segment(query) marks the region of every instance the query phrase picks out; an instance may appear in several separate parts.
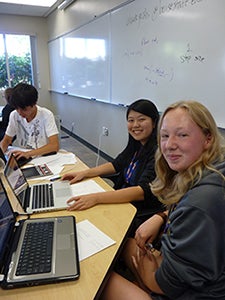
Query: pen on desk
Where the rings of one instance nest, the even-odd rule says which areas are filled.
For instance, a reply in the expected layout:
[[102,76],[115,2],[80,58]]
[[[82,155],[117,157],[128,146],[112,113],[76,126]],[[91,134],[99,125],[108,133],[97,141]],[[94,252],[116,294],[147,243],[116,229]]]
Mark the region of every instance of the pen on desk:
[[61,178],[61,176],[59,175],[57,175],[52,177],[51,176],[50,181],[55,181]]

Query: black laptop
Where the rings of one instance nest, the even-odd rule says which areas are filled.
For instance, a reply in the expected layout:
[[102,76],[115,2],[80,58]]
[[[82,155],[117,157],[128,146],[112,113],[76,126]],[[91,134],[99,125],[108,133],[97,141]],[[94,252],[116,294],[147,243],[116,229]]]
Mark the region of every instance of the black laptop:
[[[39,165],[27,167],[23,169],[21,169],[24,175],[27,179],[38,177],[53,175],[52,171],[51,171],[47,165],[48,164],[41,164],[43,165]],[[23,157],[22,157],[19,159],[15,158],[17,161],[18,166],[21,167],[25,165],[31,161],[32,159],[32,157],[27,158]],[[8,156],[5,155],[0,146],[0,157],[3,161],[6,166],[8,160]],[[56,152],[52,152],[44,156],[56,154]]]
[[17,222],[9,200],[6,193],[1,178],[0,180],[0,274],[0,284],[2,288],[13,288],[23,286],[31,286],[40,284],[53,283],[69,280],[74,280],[78,279],[80,274],[75,217],[71,216],[28,219]]
[[[21,158],[17,160],[19,166],[21,167],[23,166],[32,160],[32,157],[27,158],[23,157],[21,157]],[[0,146],[0,158],[4,161],[5,165],[7,162],[7,158],[5,154],[3,152]]]

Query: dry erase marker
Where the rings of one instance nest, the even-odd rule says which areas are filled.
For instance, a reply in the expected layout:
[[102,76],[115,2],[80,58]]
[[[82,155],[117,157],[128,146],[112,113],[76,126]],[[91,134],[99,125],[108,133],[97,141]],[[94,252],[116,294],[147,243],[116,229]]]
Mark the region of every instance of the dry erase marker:
[[57,175],[52,177],[51,176],[50,181],[55,181],[61,178],[61,176],[59,175]]

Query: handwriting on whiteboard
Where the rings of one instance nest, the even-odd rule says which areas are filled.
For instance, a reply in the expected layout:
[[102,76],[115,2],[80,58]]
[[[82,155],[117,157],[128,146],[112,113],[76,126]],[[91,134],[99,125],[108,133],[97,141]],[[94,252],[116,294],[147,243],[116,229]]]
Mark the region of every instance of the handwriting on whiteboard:
[[172,81],[174,77],[174,71],[172,67],[170,70],[163,69],[165,68],[158,67],[151,65],[150,66],[146,65],[144,67],[145,74],[146,72],[145,80],[146,82],[156,86],[158,85],[160,80]]
[[194,54],[194,52],[191,48],[190,43],[187,44],[187,49],[185,53],[184,54],[180,56],[180,59],[181,63],[188,63],[192,61],[197,62],[203,62],[205,61],[205,57],[202,57],[204,56]]
[[145,37],[141,38],[140,45],[141,45],[140,49],[131,50],[125,49],[127,50],[124,50],[123,56],[127,58],[142,56],[144,55],[143,51],[144,47],[150,46],[151,45],[158,44],[159,42],[158,38],[154,36],[153,38],[149,38]]
[[160,16],[171,11],[174,11],[183,9],[190,6],[193,6],[205,0],[183,0],[181,1],[175,0],[165,4],[162,3],[164,2],[159,0],[159,4],[154,7],[152,13],[149,9],[145,8],[141,11],[137,12],[133,15],[128,17],[126,22],[126,26],[131,26],[129,25],[137,24],[138,26],[143,22],[151,18],[153,22],[154,21]]
[[174,11],[183,9],[190,6],[193,6],[201,2],[206,0],[185,0],[181,1],[175,0],[163,5],[163,1],[159,1],[159,5],[155,6],[151,15],[151,19],[154,21],[160,16],[171,11]]

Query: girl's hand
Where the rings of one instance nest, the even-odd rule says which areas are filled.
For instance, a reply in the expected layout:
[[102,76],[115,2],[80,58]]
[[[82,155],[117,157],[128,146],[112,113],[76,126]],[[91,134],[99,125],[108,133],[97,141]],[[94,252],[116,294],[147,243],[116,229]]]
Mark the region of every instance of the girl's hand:
[[67,210],[69,211],[76,210],[84,210],[92,207],[96,205],[97,203],[97,193],[95,194],[93,194],[78,196],[70,198],[67,202],[68,206]]
[[70,184],[72,184],[80,181],[84,179],[85,177],[85,171],[80,171],[82,172],[77,172],[67,173],[63,175],[61,179],[64,180],[69,180],[70,182]]
[[161,218],[158,214],[154,215],[150,218],[140,225],[136,231],[135,235],[135,239],[138,246],[143,250],[145,250],[145,244],[148,242],[153,242],[157,237],[161,228],[163,221],[162,216]]
[[162,292],[157,283],[155,280],[155,273],[159,266],[162,260],[162,256],[161,256],[160,252],[156,251],[153,254],[151,251],[147,250],[143,250],[137,246],[137,250],[136,254],[132,258],[134,267],[136,271],[137,275],[138,282],[141,288],[147,291],[147,289],[150,290],[156,291],[162,293]]

